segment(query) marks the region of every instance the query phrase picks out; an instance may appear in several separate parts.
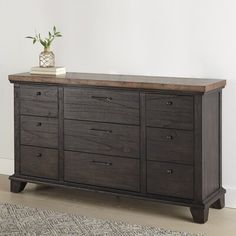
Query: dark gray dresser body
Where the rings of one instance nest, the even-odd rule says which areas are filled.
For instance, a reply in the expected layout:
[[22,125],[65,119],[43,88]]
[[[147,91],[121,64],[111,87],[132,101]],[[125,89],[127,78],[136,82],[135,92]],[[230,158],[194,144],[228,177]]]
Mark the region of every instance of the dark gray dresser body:
[[11,192],[19,192],[23,190],[27,182],[81,188],[143,199],[155,200],[190,207],[195,222],[202,223],[207,221],[209,207],[224,208],[224,197],[225,191],[222,187],[221,176],[221,99],[221,88],[217,88],[207,92],[174,90],[110,87],[98,85],[60,84],[39,82],[29,81],[14,81],[13,76],[10,82],[14,82],[15,106],[15,172],[11,178]]

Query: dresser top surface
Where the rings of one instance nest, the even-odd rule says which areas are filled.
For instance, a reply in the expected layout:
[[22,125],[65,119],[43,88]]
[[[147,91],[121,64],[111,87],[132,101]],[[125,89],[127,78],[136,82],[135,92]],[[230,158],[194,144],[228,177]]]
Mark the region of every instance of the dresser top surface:
[[226,84],[226,80],[214,79],[183,78],[179,77],[172,77],[150,76],[124,75],[103,74],[81,73],[69,72],[64,75],[52,76],[54,75],[37,75],[28,73],[24,73],[9,75],[10,82],[15,83],[25,82],[32,83],[50,84],[67,85],[80,85],[112,87],[128,88],[145,89],[168,90],[182,91],[193,92],[202,92],[202,93],[221,88],[224,88]]

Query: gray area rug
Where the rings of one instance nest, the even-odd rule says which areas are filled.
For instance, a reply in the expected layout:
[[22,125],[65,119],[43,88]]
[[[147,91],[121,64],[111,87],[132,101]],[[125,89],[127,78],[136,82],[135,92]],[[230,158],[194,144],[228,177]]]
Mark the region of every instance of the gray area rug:
[[45,210],[4,203],[0,203],[0,235],[9,236],[13,236],[17,235],[24,236],[36,236],[40,235],[47,236],[56,236],[58,235],[63,236],[70,235],[93,236],[160,236],[195,236],[197,235],[187,233],[168,230],[152,227],[137,225],[132,225],[122,222],[117,222],[98,219],[72,214],[62,213],[49,210]]

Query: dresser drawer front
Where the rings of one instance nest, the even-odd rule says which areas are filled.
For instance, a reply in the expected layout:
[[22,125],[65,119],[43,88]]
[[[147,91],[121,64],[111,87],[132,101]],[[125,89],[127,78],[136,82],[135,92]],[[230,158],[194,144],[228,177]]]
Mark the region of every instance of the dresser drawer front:
[[34,117],[28,116],[21,116],[21,144],[28,145],[53,148],[58,148],[58,120],[53,118]]
[[114,155],[128,157],[139,158],[139,127],[135,126],[122,125],[103,123],[91,122],[83,121],[65,120],[64,125],[65,150],[79,151],[86,152],[101,154]]
[[191,130],[193,129],[193,97],[189,96],[162,95],[152,94],[146,94],[146,103],[147,109],[146,107],[147,115],[146,113],[147,121],[148,126],[168,128],[184,129]]
[[150,160],[173,162],[185,164],[193,164],[193,132],[191,131],[176,130],[172,129],[152,128],[147,128],[147,159]]
[[32,86],[25,85],[20,87],[20,100],[21,104],[20,109],[21,114],[26,115],[46,116],[49,117],[57,117],[58,115],[58,90],[56,87]]
[[21,173],[23,175],[46,178],[51,179],[58,179],[58,151],[56,150],[44,148],[34,147],[21,146],[21,155],[20,159]]
[[193,198],[193,167],[181,165],[165,163],[161,163],[152,161],[147,161],[147,192],[152,194],[156,194],[177,197],[191,199]]
[[133,191],[139,191],[139,160],[135,159],[124,158],[108,156],[93,154],[88,154],[76,152],[71,152],[65,151],[65,171],[64,180],[66,181],[92,185],[108,187],[112,188],[128,190]]
[[94,89],[78,88],[64,88],[64,114],[65,118],[82,120],[95,121],[115,123],[130,124],[139,124],[139,92],[133,92],[117,90]]

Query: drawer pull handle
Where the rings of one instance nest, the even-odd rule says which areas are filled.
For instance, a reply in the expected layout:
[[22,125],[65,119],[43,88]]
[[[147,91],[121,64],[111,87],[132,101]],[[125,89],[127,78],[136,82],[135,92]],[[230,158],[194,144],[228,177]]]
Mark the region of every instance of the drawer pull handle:
[[168,101],[167,100],[166,105],[173,105],[173,102],[172,101]]
[[41,92],[39,90],[36,94],[37,96],[41,96]]
[[100,129],[92,128],[89,130],[97,132],[109,133],[112,133],[112,130],[106,130]]
[[103,100],[108,101],[106,102],[110,102],[112,99],[112,97],[107,97],[103,96],[105,97],[101,96],[91,96],[92,99]]
[[166,138],[168,140],[173,140],[173,136],[171,135],[167,135]]
[[172,169],[168,169],[167,168],[166,173],[170,175],[173,174],[173,170]]
[[36,126],[38,127],[42,126],[42,123],[41,122],[37,122]]
[[110,162],[105,162],[92,160],[92,163],[99,165],[110,166],[112,166],[112,163]]
[[39,153],[35,156],[38,157],[42,157],[42,153]]

